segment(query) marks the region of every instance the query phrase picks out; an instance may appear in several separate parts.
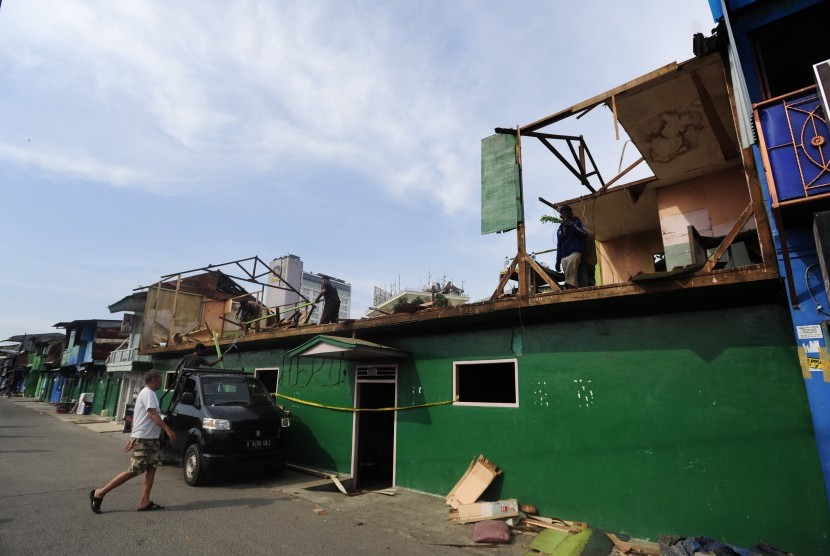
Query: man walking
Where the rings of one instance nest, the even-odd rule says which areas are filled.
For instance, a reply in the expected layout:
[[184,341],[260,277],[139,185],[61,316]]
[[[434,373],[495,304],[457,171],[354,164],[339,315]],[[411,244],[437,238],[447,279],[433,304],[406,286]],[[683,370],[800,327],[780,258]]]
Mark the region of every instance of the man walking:
[[155,393],[161,386],[161,374],[157,371],[150,371],[145,374],[145,386],[139,394],[135,404],[132,431],[130,438],[124,447],[124,452],[133,451],[128,469],[118,474],[103,487],[91,491],[89,496],[92,512],[101,513],[101,504],[105,495],[110,491],[138,475],[145,474],[137,511],[163,510],[163,507],[150,500],[150,493],[153,485],[156,467],[161,461],[160,433],[162,429],[174,445],[176,441],[176,435],[160,416],[158,399]]

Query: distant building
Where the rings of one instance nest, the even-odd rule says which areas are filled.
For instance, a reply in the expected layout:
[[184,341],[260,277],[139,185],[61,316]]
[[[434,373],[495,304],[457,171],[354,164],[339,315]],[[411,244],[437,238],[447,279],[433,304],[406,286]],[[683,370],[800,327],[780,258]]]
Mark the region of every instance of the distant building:
[[[320,293],[323,274],[304,272],[301,258],[292,253],[271,261],[270,266],[286,283],[311,301],[315,300]],[[270,287],[265,289],[264,304],[271,308],[278,307],[282,313],[283,308],[294,306],[300,303],[300,296],[289,288],[285,287],[276,276],[272,275],[269,280]],[[332,284],[338,292],[341,302],[339,317],[342,320],[350,318],[351,293],[351,285],[338,278],[329,275]],[[312,314],[309,323],[318,323],[322,312],[322,302]]]
[[420,289],[411,289],[405,288],[401,290],[393,286],[388,290],[375,286],[373,296],[373,305],[369,309],[364,317],[374,317],[395,312],[395,306],[402,304],[410,304],[420,297],[422,304],[434,303],[442,297],[446,300],[446,306],[451,307],[467,303],[470,299],[463,289],[456,286],[450,281],[445,281],[445,283],[433,282]]
[[114,350],[110,353],[106,360],[106,370],[109,376],[117,377],[120,382],[118,397],[112,402],[113,412],[110,407],[105,407],[108,411],[107,415],[112,415],[119,421],[124,419],[128,404],[133,404],[139,392],[144,386],[143,374],[152,367],[152,357],[138,353],[144,321],[144,313],[148,295],[147,291],[133,293],[108,306],[111,313],[123,312],[121,331],[129,336]]

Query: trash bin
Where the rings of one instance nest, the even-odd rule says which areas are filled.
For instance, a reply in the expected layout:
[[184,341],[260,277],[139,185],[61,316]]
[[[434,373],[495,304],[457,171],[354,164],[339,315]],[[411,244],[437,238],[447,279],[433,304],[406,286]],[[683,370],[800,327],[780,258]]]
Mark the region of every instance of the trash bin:
[[86,412],[86,405],[87,403],[91,404],[94,400],[94,393],[83,393],[79,395],[76,412],[80,415],[83,414],[91,414]]
[[92,407],[92,403],[87,401],[88,402],[84,402],[83,413],[83,415],[90,415],[91,413]]
[[124,424],[123,433],[130,433],[132,429],[133,418],[134,408],[134,404],[127,404],[125,408]]

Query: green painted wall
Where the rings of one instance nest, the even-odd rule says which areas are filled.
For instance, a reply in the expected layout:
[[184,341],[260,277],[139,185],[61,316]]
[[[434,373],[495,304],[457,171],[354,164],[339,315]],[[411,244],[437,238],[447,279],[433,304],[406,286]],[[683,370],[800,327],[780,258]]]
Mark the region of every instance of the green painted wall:
[[120,386],[121,379],[120,375],[112,373],[105,373],[99,377],[95,386],[94,399],[92,407],[92,414],[101,415],[102,410],[107,409],[109,417],[115,415]]
[[412,352],[415,363],[401,369],[399,405],[445,400],[452,396],[452,361],[507,357],[519,346],[520,407],[511,409],[450,406],[398,413],[397,484],[433,493],[447,493],[472,459],[479,452],[504,469],[504,478],[491,495],[516,498],[537,505],[543,513],[655,540],[659,534],[706,535],[749,547],[762,539],[800,554],[830,554],[830,519],[806,397],[785,313],[776,305],[731,310],[554,324],[483,332],[407,339],[397,346]]
[[31,370],[28,376],[24,392],[24,395],[29,397],[34,396],[37,390],[37,387],[41,379],[41,372],[38,370]]
[[[497,408],[450,405],[398,412],[397,419],[396,485],[441,495],[450,490],[475,456],[482,453],[505,471],[484,499],[515,497],[538,506],[542,514],[576,520],[643,538],[656,539],[660,534],[705,535],[749,547],[762,539],[798,554],[830,554],[830,518],[806,396],[786,311],[776,304],[717,311],[531,325],[521,327],[372,340],[409,351],[412,357],[399,362],[398,406],[410,406],[453,399],[453,361],[517,358],[519,371],[519,408]],[[282,350],[264,350],[256,353],[228,354],[225,360],[228,368],[280,367],[279,393],[331,406],[352,406],[354,397],[354,365],[324,360],[287,360]],[[294,414],[295,462],[348,473],[351,459],[352,414],[278,400]]]
[[[294,443],[294,459],[299,462],[347,474],[351,473],[353,413],[303,405],[278,397],[276,402],[292,413],[292,437],[296,439]],[[287,364],[281,367],[278,394],[337,408],[350,408],[354,406],[354,376],[353,365],[341,361],[319,360],[309,362],[301,360],[286,360]]]

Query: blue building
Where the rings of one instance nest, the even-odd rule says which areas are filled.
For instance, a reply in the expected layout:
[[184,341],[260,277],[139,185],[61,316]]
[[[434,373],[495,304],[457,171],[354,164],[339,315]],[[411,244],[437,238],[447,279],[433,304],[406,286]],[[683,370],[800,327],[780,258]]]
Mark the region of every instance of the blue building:
[[736,107],[742,149],[756,164],[765,195],[765,202],[773,229],[781,274],[784,278],[799,357],[809,400],[826,489],[830,498],[830,361],[828,357],[830,308],[828,304],[828,266],[830,262],[830,137],[827,120],[830,80],[830,41],[827,37],[830,20],[830,2],[815,0],[708,0],[714,19],[720,22],[716,35],[708,39],[699,36],[695,44],[698,49],[717,48],[727,50],[732,81],[735,89]]

